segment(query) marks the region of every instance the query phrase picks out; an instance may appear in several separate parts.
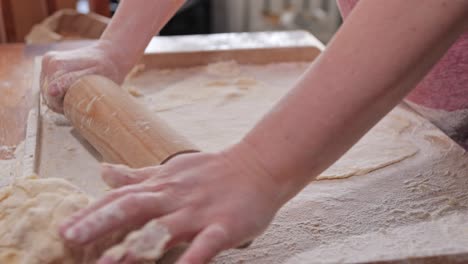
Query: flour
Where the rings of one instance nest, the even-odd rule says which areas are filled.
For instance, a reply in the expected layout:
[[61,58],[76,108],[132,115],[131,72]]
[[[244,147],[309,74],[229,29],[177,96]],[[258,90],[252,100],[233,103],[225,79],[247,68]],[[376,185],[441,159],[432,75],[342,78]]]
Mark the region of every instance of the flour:
[[[342,263],[351,259],[357,263],[364,262],[369,259],[375,259],[391,261],[401,254],[408,256],[412,256],[412,258],[434,256],[452,254],[460,254],[466,251],[466,247],[463,245],[468,245],[468,236],[464,235],[459,235],[460,230],[456,228],[450,228],[465,224],[468,219],[468,215],[453,215],[432,221],[389,229],[384,232],[374,232],[367,234],[354,236],[335,242],[321,245],[311,250],[297,255],[288,260],[285,264],[336,263]],[[453,263],[465,263],[468,258],[458,257],[453,257],[459,261]],[[409,238],[412,243],[395,243],[395,239],[403,242]],[[341,254],[335,254],[338,250]]]
[[15,157],[14,153],[16,149],[16,145],[12,146],[0,146],[0,157],[2,157],[4,159],[11,159]]
[[46,119],[48,121],[58,126],[63,127],[61,126],[67,127],[71,127],[71,123],[70,122],[64,115],[56,113],[51,110],[46,106],[45,105],[40,109],[44,109],[42,115],[42,117]]
[[[339,241],[361,248],[383,242],[394,250],[388,251],[388,258],[395,257],[399,248],[415,249],[404,251],[398,257],[411,256],[424,247],[413,238],[419,235],[422,242],[436,237],[441,244],[428,243],[425,251],[451,250],[450,238],[462,247],[468,248],[463,237],[463,221],[455,220],[468,213],[468,176],[468,155],[457,145],[432,125],[404,106],[399,106],[386,117],[372,133],[387,133],[396,146],[415,148],[417,152],[388,166],[342,180],[313,182],[282,208],[267,231],[255,240],[248,249],[224,251],[213,263],[282,263],[299,254],[314,251],[321,261],[336,260],[333,256],[343,256],[342,261],[346,263],[352,262],[356,252]],[[147,105],[174,129],[205,151],[217,151],[238,141],[277,102],[285,95],[309,65],[305,63],[289,63],[266,65],[236,65],[231,62],[221,65],[221,71],[214,66],[167,70],[148,70],[129,80],[127,84],[137,87],[143,96],[136,98]],[[51,120],[45,120],[42,124],[48,133],[43,134],[40,167],[41,174],[56,177],[66,177],[75,184],[97,196],[102,194],[105,189],[99,179],[99,156],[76,135],[70,127],[58,126]],[[407,232],[422,226],[430,226],[452,224],[451,238],[444,235],[444,228],[436,228],[426,233]],[[386,248],[376,247],[377,252],[360,251],[360,260],[372,261],[380,254],[385,253]],[[67,151],[63,145],[76,147],[76,151]],[[234,67],[233,74],[224,73],[228,71]],[[446,247],[434,248],[443,243]],[[387,147],[378,143],[377,148]],[[372,151],[379,155],[379,148]],[[385,238],[386,234],[398,233]],[[139,125],[144,130],[144,122]],[[362,242],[351,243],[355,240]]]
[[[152,264],[151,260],[157,259],[163,255],[165,246],[171,237],[167,228],[158,223],[157,220],[152,220],[143,226],[140,230],[134,231],[127,235],[124,241],[118,245],[110,249],[105,255],[115,261],[118,261],[134,259],[142,261],[148,261]],[[129,253],[131,257],[127,255]]]
[[10,160],[0,160],[0,187],[6,185],[10,179],[12,179],[17,173],[18,162],[14,159]]
[[317,177],[316,180],[335,179],[339,179],[368,174],[368,173],[388,166],[399,162],[416,154],[419,150],[418,148],[408,141],[402,141],[395,137],[388,136],[388,134],[377,135],[373,134],[370,136],[366,137],[354,146],[339,160],[328,169]]
[[[223,253],[215,259],[214,263],[282,263],[297,254],[311,250],[325,244],[336,243],[351,237],[387,231],[395,228],[432,222],[440,218],[458,214],[468,206],[468,197],[464,194],[468,186],[468,179],[461,176],[467,174],[464,165],[468,160],[460,148],[428,122],[400,105],[363,138],[364,147],[362,151],[351,151],[346,164],[361,164],[352,168],[343,170],[344,175],[353,177],[343,180],[313,182],[281,209],[266,233],[256,239],[251,247],[243,250],[232,250]],[[231,76],[216,73],[217,66],[188,68],[166,72],[152,70],[139,76],[131,84],[137,86],[146,95],[141,99],[172,127],[204,150],[215,151],[236,142],[289,90],[300,75],[307,68],[307,64],[283,64],[256,66],[252,65],[236,65],[230,62],[220,65],[224,74],[230,68],[236,69]],[[391,238],[392,242],[412,248],[412,232]],[[353,254],[345,254],[344,262],[351,262]],[[363,259],[374,260],[375,255],[364,254]],[[379,243],[378,236],[369,236],[373,243]],[[338,247],[333,253],[338,255],[342,253]],[[229,95],[243,91],[247,91],[235,96]],[[382,160],[382,152],[386,158]]]
[[24,141],[15,146],[1,146],[0,149],[5,149],[10,153],[9,158],[11,159],[6,159],[0,160],[0,187],[4,186],[8,184],[16,177],[21,174],[21,162],[24,149]]
[[100,230],[104,229],[106,224],[114,220],[121,220],[125,218],[125,212],[118,206],[114,204],[110,204],[100,209],[100,214],[95,214],[93,220],[86,222],[80,226],[68,229],[64,236],[68,239],[76,241],[80,243],[83,243],[89,240],[90,234],[95,230]]
[[223,62],[213,63],[206,66],[206,71],[214,76],[221,77],[235,77],[239,75],[241,71],[238,63],[234,61],[221,61]]
[[[281,209],[271,225],[263,235],[256,239],[250,248],[243,250],[232,250],[223,253],[215,259],[214,263],[313,263],[357,263],[385,259],[396,259],[436,255],[442,252],[455,254],[464,252],[468,244],[466,233],[462,230],[468,214],[468,196],[466,192],[468,185],[468,156],[465,151],[426,121],[406,110],[396,109],[387,118],[404,118],[410,125],[395,126],[394,135],[399,134],[405,140],[412,138],[411,144],[418,147],[419,151],[413,156],[395,165],[344,180],[313,182]],[[452,229],[447,234],[446,228]],[[426,140],[430,134],[431,141]]]

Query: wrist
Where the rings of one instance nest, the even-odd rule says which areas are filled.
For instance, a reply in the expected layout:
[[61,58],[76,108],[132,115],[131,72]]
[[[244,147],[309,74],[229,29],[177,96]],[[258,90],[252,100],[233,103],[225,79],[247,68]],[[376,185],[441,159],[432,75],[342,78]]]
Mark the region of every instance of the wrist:
[[228,160],[236,166],[236,168],[256,181],[262,190],[271,194],[272,202],[276,202],[278,206],[282,206],[285,203],[301,190],[303,186],[293,174],[286,171],[277,171],[274,165],[268,159],[263,156],[250,144],[245,140],[243,140],[222,152]]
[[114,76],[107,76],[114,81],[119,84],[123,81],[125,77],[132,68],[133,66],[132,60],[129,60],[124,57],[126,57],[123,51],[116,45],[112,41],[105,39],[100,39],[96,44],[95,48],[97,48],[104,56],[104,60],[110,65],[109,67],[113,68]]

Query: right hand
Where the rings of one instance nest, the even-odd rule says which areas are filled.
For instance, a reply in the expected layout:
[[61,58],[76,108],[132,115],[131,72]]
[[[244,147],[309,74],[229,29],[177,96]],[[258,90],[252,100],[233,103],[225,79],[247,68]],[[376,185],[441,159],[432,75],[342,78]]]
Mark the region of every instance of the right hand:
[[69,87],[78,79],[86,75],[96,74],[104,76],[119,84],[122,83],[125,77],[125,73],[117,63],[117,59],[112,56],[110,45],[108,45],[102,41],[100,41],[90,46],[70,51],[50,52],[45,55],[42,60],[42,69],[40,79],[41,92],[44,99],[49,108],[58,113],[63,113],[63,99]]
[[155,249],[162,240],[163,233],[154,228],[159,226],[169,234],[169,241],[163,242],[163,248],[168,249],[183,242],[191,242],[190,246],[176,263],[205,264],[223,250],[238,247],[253,239],[265,230],[277,211],[298,189],[289,184],[289,177],[283,182],[278,182],[278,178],[272,176],[262,164],[251,158],[255,154],[241,143],[220,153],[195,153],[176,156],[164,165],[137,169],[132,169],[119,165],[104,165],[102,177],[111,187],[122,187],[110,192],[92,205],[71,217],[61,226],[60,233],[66,241],[76,246],[89,244],[110,233],[118,232],[126,227],[144,226],[142,228],[129,234],[124,241],[105,252],[98,263],[104,264],[119,264],[140,263],[144,260],[156,260],[161,252]]

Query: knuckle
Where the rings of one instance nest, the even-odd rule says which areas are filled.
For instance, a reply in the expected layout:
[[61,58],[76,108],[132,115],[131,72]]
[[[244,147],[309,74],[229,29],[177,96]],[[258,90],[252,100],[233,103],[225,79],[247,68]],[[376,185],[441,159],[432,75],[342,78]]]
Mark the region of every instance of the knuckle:
[[53,53],[51,52],[49,52],[45,54],[42,58],[42,65],[46,64],[51,60],[49,59],[53,58]]
[[134,208],[135,208],[136,204],[137,206],[141,200],[141,199],[138,194],[128,194],[121,198],[121,203],[120,201],[121,207],[125,210],[130,210]]
[[216,224],[211,227],[210,232],[207,232],[206,236],[210,239],[216,240],[219,241],[229,241],[229,233],[225,227],[223,225],[219,224]]
[[110,200],[114,200],[120,198],[124,195],[121,190],[114,190],[110,192],[106,195],[106,199]]
[[170,193],[177,192],[177,191],[179,188],[179,184],[178,182],[173,180],[167,181],[162,181],[164,182],[158,181],[157,180],[153,183],[151,183],[151,190],[155,192],[159,191],[170,194]]
[[184,184],[179,182],[173,181],[164,184],[165,186],[163,193],[169,197],[173,199],[175,199],[179,200],[185,197],[188,197],[192,195],[190,195],[190,191],[185,188]]
[[59,66],[60,62],[57,60],[53,58],[50,58],[48,61],[47,67],[50,69],[57,69]]

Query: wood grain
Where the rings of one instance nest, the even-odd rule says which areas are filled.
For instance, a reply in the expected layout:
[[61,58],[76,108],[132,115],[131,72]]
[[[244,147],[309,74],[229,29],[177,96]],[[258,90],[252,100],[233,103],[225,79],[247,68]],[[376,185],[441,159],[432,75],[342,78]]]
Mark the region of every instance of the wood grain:
[[11,13],[14,30],[14,36],[8,41],[22,42],[31,29],[33,25],[40,23],[44,19],[46,18],[48,14],[47,5],[45,1],[16,0],[5,0],[10,1],[10,5],[11,9],[4,11]]
[[176,155],[182,153],[195,152],[196,148],[187,140],[179,135],[153,113],[148,110],[117,85],[111,81],[101,76],[91,75],[80,79],[71,86],[65,97],[64,104],[65,115],[80,133],[104,158],[108,162],[123,164],[136,168],[161,164]]
[[24,57],[22,45],[6,45],[0,47],[0,138],[0,146],[11,146],[0,151],[0,159],[12,158],[14,147],[24,139],[25,124],[31,103],[30,91],[33,69],[32,60]]

